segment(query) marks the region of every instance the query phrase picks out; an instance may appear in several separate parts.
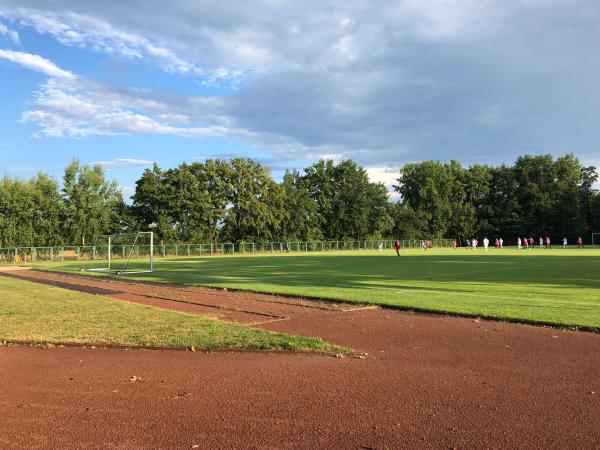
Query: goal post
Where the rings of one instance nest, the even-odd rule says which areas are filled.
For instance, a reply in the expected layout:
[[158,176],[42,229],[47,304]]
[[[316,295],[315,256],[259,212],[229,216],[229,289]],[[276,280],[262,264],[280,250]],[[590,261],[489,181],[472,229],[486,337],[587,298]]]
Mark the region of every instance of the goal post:
[[83,267],[80,271],[101,272],[107,272],[119,275],[124,274],[151,273],[154,269],[154,239],[153,232],[138,232],[134,233],[126,233],[106,235],[99,236],[94,246],[94,261],[103,262],[96,267]]

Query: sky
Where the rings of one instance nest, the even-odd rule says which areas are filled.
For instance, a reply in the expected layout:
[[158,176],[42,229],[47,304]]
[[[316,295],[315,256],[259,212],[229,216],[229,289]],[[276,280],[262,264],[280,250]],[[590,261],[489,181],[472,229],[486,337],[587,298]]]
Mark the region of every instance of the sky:
[[584,164],[600,165],[600,8],[599,0],[339,0],[232,0],[225,2],[197,0],[148,1],[0,0],[0,174],[29,178],[41,169],[60,180],[64,167],[75,157],[83,163],[101,163],[128,198],[143,170],[156,161],[162,168],[212,158],[252,157],[272,167],[274,176],[279,179],[286,168],[303,168],[321,158],[353,159],[366,168],[371,178],[391,186],[402,164],[429,159],[490,164],[512,163],[519,154],[575,153]]

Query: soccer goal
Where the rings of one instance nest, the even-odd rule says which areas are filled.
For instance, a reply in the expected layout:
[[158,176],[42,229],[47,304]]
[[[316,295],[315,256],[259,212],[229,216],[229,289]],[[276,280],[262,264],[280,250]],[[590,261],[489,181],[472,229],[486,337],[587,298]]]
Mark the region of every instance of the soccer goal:
[[600,246],[600,232],[598,233],[592,233],[592,245],[595,246]]
[[128,233],[107,235],[99,236],[94,246],[94,260],[103,262],[102,266],[98,267],[85,267],[80,271],[107,272],[114,273],[118,275],[123,274],[152,273],[154,268],[154,247],[153,232],[138,232],[136,233]]

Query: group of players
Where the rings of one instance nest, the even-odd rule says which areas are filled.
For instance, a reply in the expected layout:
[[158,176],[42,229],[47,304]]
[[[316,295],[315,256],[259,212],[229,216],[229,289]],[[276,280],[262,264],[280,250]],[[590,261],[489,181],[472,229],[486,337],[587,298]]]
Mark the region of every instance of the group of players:
[[[536,247],[534,238],[530,236],[531,237],[518,237],[516,242],[519,250],[528,250]],[[540,235],[539,240],[539,247],[548,249],[552,248],[551,240],[549,236],[541,237]],[[466,249],[477,250],[479,243],[478,239],[475,238],[466,240]],[[432,248],[432,240],[421,240],[421,249],[426,250]],[[501,237],[495,239],[495,249],[502,249],[504,245],[504,239]],[[489,250],[490,244],[490,240],[485,236],[482,242],[485,253]],[[394,246],[397,255],[400,256],[400,252],[401,244],[399,240],[396,240]],[[583,240],[581,236],[577,236],[577,244],[578,248],[584,248]],[[563,248],[568,248],[568,240],[565,236],[563,239]],[[455,238],[451,242],[451,247],[456,250],[457,247],[457,242]],[[380,253],[383,249],[383,242],[381,242],[377,248]]]
[[[519,250],[528,250],[536,247],[534,238],[530,236],[530,237],[517,237],[517,246]],[[551,238],[548,236],[543,237],[539,236],[539,248],[551,249],[552,245]],[[476,250],[480,242],[476,239],[471,240],[467,239],[466,243],[468,249]],[[495,248],[502,249],[504,242],[502,238],[495,238]],[[483,240],[483,247],[487,253],[490,242],[486,236]],[[581,236],[577,236],[577,248],[584,248],[583,240]],[[565,236],[563,239],[563,248],[568,248],[568,240]],[[456,241],[452,240],[452,247],[456,249]]]

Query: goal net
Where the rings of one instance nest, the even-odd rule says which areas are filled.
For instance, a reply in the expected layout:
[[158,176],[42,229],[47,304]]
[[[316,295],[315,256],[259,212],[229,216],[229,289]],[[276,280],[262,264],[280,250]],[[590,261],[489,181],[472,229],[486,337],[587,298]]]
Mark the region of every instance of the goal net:
[[598,233],[592,233],[592,245],[595,246],[600,246],[600,232]]
[[83,271],[106,272],[118,274],[125,274],[148,273],[153,272],[154,266],[154,251],[153,232],[138,232],[134,233],[115,234],[99,236],[94,246],[94,255],[93,259],[97,262],[98,267],[91,265],[80,269]]

